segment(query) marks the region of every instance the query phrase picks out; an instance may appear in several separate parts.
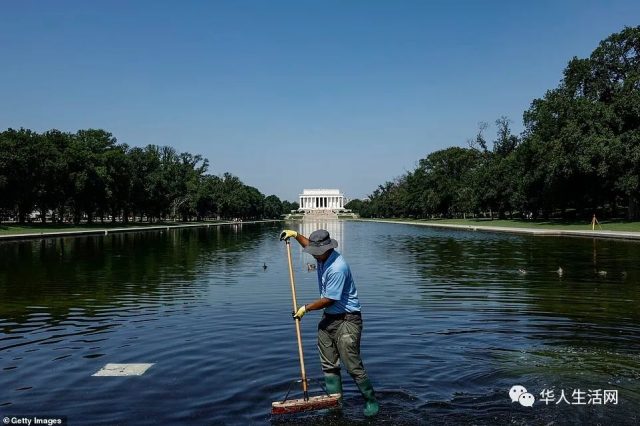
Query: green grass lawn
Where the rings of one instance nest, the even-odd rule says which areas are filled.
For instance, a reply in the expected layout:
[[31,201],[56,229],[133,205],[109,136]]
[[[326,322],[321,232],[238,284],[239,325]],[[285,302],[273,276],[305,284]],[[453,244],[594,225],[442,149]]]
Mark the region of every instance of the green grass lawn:
[[[559,220],[520,220],[522,219],[506,220],[472,219],[436,219],[432,220],[420,219],[382,219],[392,221],[403,221],[421,223],[448,224],[474,226],[487,226],[500,227],[544,229],[561,230],[591,230],[592,226],[590,222],[586,222]],[[640,222],[635,222],[619,220],[613,220],[611,221],[600,221],[600,226],[596,225],[594,230],[613,231],[625,231],[640,232]]]
[[25,234],[34,234],[60,232],[100,230],[118,228],[131,228],[161,226],[175,226],[185,224],[189,224],[193,225],[201,223],[213,224],[223,221],[208,221],[206,222],[156,222],[152,223],[146,222],[130,222],[126,224],[122,223],[116,223],[114,224],[110,222],[100,223],[74,225],[72,224],[39,223],[25,224],[24,225],[14,224],[0,223],[0,235]]

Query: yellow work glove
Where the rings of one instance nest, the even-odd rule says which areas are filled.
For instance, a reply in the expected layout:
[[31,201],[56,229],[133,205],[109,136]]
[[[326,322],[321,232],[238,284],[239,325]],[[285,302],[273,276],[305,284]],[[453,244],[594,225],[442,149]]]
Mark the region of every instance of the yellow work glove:
[[295,239],[296,238],[298,234],[296,231],[290,230],[283,230],[280,235],[280,241],[285,240],[287,240],[292,237]]
[[298,309],[297,312],[293,313],[293,318],[296,319],[301,320],[304,315],[306,312],[306,305],[304,305]]

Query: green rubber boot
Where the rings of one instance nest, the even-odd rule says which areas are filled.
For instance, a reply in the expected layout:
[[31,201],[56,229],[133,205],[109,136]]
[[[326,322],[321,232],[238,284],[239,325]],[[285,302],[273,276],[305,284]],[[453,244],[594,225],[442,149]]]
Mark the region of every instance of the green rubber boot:
[[379,410],[379,404],[375,397],[374,390],[371,383],[369,379],[365,379],[363,382],[356,383],[365,400],[365,403],[363,411],[365,416],[369,417],[377,414]]
[[[329,394],[334,394],[339,393],[341,396],[343,392],[341,376],[334,374],[325,374],[325,383],[326,389]],[[339,400],[342,404],[342,395]]]

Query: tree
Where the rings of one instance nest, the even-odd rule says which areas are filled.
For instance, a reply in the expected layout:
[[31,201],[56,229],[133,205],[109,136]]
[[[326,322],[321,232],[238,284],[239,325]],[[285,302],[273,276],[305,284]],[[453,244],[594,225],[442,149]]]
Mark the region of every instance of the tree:
[[521,201],[515,196],[518,189],[517,179],[518,171],[515,163],[514,154],[519,142],[518,138],[511,133],[510,126],[511,121],[504,116],[496,120],[497,132],[497,137],[493,144],[493,148],[489,151],[482,132],[487,128],[486,124],[481,127],[475,142],[470,145],[478,152],[478,164],[473,173],[473,189],[465,189],[464,192],[469,200],[475,198],[475,202],[469,202],[468,207],[478,206],[482,210],[488,210],[492,219],[494,210],[502,218],[506,211],[512,211],[515,202]]
[[299,204],[296,202],[290,202],[286,200],[282,202],[282,207],[281,214],[288,214],[292,211],[297,211],[299,208]]
[[275,195],[268,195],[264,200],[264,208],[263,217],[268,218],[279,218],[283,213],[283,204],[279,198]]
[[26,222],[27,217],[37,205],[38,193],[44,178],[37,164],[40,156],[41,136],[34,132],[22,128],[18,130],[9,129],[2,134],[2,144],[3,159],[2,164],[3,170],[4,204],[10,209],[17,211],[18,221],[22,224]]
[[105,202],[110,212],[112,223],[115,223],[118,217],[122,215],[123,221],[127,222],[129,212],[132,207],[131,193],[132,189],[133,169],[131,161],[131,157],[127,155],[128,148],[125,144],[114,147],[104,153],[103,158],[105,170]]
[[171,199],[174,210],[174,217],[176,209],[182,217],[183,221],[196,214],[197,203],[200,192],[200,186],[203,180],[203,177],[208,168],[208,160],[204,159],[199,155],[193,155],[189,153],[181,153],[174,172],[171,177],[173,184]]
[[604,39],[588,59],[572,58],[564,72],[564,77],[559,87],[548,92],[544,98],[534,100],[524,115],[528,151],[541,155],[532,167],[543,172],[537,174],[543,181],[534,183],[533,187],[542,187],[542,198],[547,210],[557,207],[591,211],[604,203],[615,204],[618,197],[627,201],[629,217],[637,217],[636,207],[640,190],[638,161],[640,152],[640,27],[632,27]]
[[345,208],[351,210],[356,213],[361,215],[363,205],[363,201],[359,199],[354,199],[349,201],[349,202],[345,204]]
[[478,152],[472,149],[455,147],[437,151],[420,160],[418,168],[422,169],[426,181],[425,192],[421,197],[427,211],[449,217],[464,213],[469,207],[469,200],[470,194],[463,189],[472,185],[472,173],[478,162]]
[[52,210],[58,222],[62,222],[65,216],[67,203],[68,199],[73,196],[70,190],[69,162],[67,156],[68,151],[73,139],[73,135],[69,133],[55,130],[46,131],[43,135],[43,150],[47,152],[46,159],[42,165],[46,179],[40,188],[39,203],[38,203],[43,221],[47,211]]
[[51,211],[60,221],[71,214],[76,224],[85,219],[90,223],[97,216],[103,220],[109,214],[113,223],[120,218],[127,223],[131,214],[151,221],[169,216],[187,221],[194,217],[200,219],[212,216],[242,218],[279,217],[284,210],[297,209],[298,203],[283,203],[275,196],[265,197],[258,189],[243,184],[240,179],[228,173],[220,177],[207,175],[208,159],[186,152],[178,154],[173,147],[151,145],[141,148],[119,144],[110,133],[100,129],[80,130],[73,134],[53,130],[40,134],[24,129],[17,130],[9,129],[0,133],[0,203],[0,217],[17,215],[23,223],[35,209],[40,210],[43,221]]
[[204,175],[201,180],[198,190],[195,207],[198,220],[206,217],[219,215],[219,201],[220,187],[222,182],[219,177],[210,175]]
[[107,152],[115,147],[117,141],[110,133],[100,129],[89,129],[87,130],[79,130],[72,139],[66,154],[69,164],[69,171],[73,188],[70,192],[73,206],[74,223],[79,223],[84,213],[87,217],[88,223],[92,223],[97,211],[102,217],[108,209],[106,191],[107,170],[105,166],[105,156]]

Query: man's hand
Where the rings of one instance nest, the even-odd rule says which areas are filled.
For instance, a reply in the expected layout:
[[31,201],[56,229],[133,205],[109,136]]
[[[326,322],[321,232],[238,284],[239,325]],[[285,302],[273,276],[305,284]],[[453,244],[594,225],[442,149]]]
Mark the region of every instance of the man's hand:
[[280,241],[285,240],[287,240],[292,237],[295,239],[296,238],[298,234],[296,231],[290,230],[283,230],[280,235]]
[[296,319],[301,320],[304,315],[305,315],[306,311],[306,305],[304,305],[298,309],[297,312],[293,313],[293,318]]

